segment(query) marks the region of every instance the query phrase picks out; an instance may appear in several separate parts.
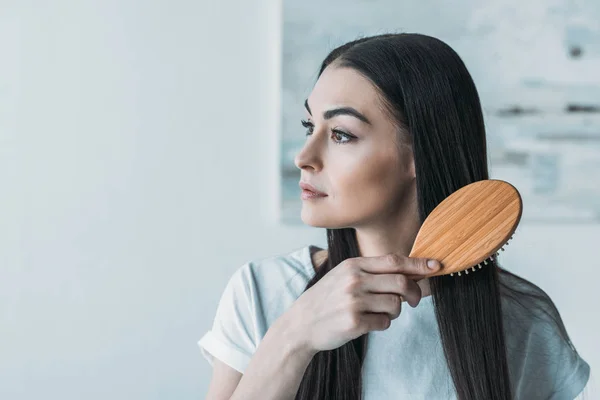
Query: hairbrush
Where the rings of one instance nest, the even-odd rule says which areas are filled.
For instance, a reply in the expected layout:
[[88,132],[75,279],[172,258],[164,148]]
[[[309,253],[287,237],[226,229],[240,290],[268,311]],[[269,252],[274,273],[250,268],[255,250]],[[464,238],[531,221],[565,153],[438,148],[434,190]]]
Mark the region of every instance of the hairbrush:
[[454,276],[477,271],[496,259],[501,252],[509,243],[522,216],[522,199],[517,189],[508,182],[490,179],[474,182],[459,189],[443,200],[426,218],[418,232],[409,257],[437,259],[441,264],[441,269],[427,276],[449,275]]

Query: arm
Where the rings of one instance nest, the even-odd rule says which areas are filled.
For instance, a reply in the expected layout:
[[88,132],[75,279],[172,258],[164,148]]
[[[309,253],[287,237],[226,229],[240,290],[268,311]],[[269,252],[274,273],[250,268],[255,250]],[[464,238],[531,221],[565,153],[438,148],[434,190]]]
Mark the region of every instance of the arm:
[[242,374],[217,358],[214,358],[213,363],[213,374],[205,400],[220,400],[229,399],[242,377]]
[[305,371],[315,352],[309,349],[300,337],[295,336],[296,329],[289,323],[290,317],[283,314],[269,329],[260,343],[230,400],[252,400],[256,399],[275,400],[294,399]]
[[[299,321],[290,310],[275,318],[268,326],[268,311],[263,308],[267,297],[273,294],[265,289],[286,285],[284,281],[266,281],[264,276],[256,276],[257,271],[247,262],[233,274],[221,296],[211,330],[202,337],[199,342],[202,353],[213,366],[213,373],[206,400],[243,399],[278,399],[294,398],[305,370],[316,351],[308,351],[306,338],[298,327]],[[264,285],[262,290],[256,285]]]

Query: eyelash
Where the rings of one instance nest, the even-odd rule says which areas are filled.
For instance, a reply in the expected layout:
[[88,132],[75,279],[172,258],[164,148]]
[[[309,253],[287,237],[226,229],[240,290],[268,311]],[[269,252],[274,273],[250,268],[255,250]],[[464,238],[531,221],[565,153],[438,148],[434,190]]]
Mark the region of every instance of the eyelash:
[[[357,138],[353,136],[341,131],[335,129],[331,129],[332,133],[337,135],[341,135],[347,138],[349,140],[342,142],[333,140],[337,144],[346,144],[352,142],[353,140]],[[307,128],[307,132],[305,136],[309,136],[309,135],[308,129],[314,128],[314,124],[306,120],[301,120],[301,123],[304,128]]]

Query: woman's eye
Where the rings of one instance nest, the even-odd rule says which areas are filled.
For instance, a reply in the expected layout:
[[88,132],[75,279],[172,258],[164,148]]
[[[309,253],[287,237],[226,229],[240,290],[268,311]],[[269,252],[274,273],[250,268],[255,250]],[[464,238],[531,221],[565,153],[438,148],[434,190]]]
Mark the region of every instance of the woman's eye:
[[351,141],[352,141],[353,137],[347,134],[336,130],[332,130],[332,132],[333,136],[337,137],[342,136],[340,137],[344,137],[348,140],[343,141],[341,140],[337,140],[336,143],[341,144],[347,143]]
[[[336,144],[344,144],[352,141],[356,138],[349,134],[340,131],[333,128],[332,133],[332,139],[333,137]],[[311,135],[314,131],[314,124],[311,122],[302,119],[301,123],[303,127],[307,129],[305,136]],[[344,137],[347,140],[343,140]]]
[[312,133],[314,129],[314,125],[311,122],[304,120],[301,121],[303,127],[306,128],[307,128],[306,136],[307,136]]

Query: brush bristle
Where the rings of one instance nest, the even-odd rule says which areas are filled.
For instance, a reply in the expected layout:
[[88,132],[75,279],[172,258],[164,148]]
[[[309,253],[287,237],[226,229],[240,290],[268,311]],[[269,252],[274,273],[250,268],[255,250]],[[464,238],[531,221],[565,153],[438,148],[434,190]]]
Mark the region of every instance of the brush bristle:
[[[499,252],[496,252],[489,257],[485,259],[480,263],[475,266],[472,267],[468,267],[468,268],[464,270],[465,274],[469,274],[469,270],[470,268],[473,272],[476,271],[476,266],[480,270],[484,265],[488,265],[488,261],[491,262],[495,260],[499,256]],[[513,239],[514,233],[500,249],[501,251],[505,251],[504,247],[508,245],[511,239],[512,240]],[[461,276],[461,271],[456,272],[457,276]],[[454,273],[450,273],[450,276],[454,276],[456,274]]]

